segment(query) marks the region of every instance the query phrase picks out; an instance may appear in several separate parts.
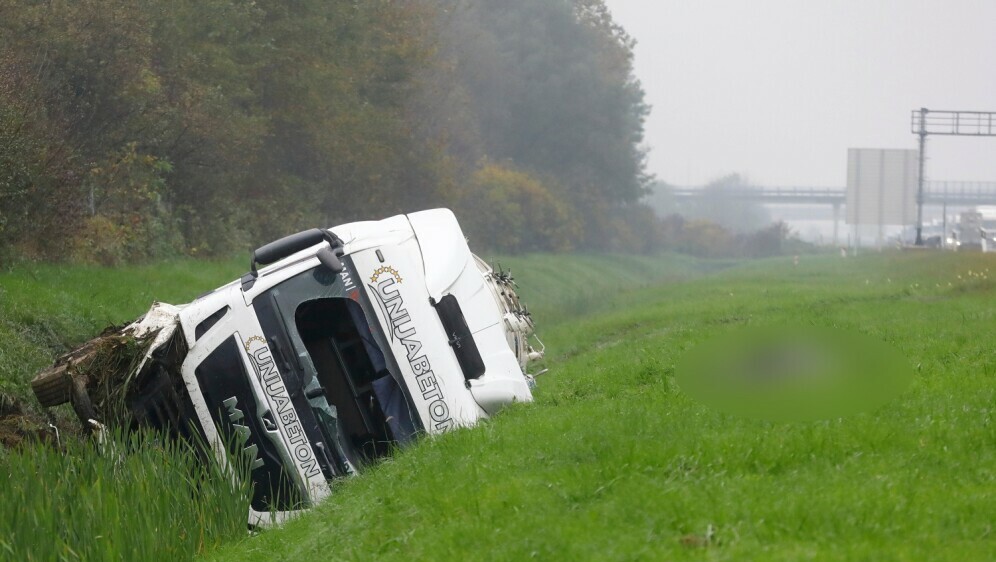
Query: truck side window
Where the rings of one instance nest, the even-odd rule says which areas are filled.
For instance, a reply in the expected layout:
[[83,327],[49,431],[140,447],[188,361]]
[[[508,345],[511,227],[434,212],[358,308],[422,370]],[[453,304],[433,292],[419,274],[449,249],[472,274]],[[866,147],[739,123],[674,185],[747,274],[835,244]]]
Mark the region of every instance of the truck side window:
[[198,340],[222,319],[229,312],[230,307],[226,305],[206,318],[197,325],[195,329],[195,340]]
[[[328,399],[336,408],[350,445],[368,459],[386,454],[394,440],[382,408],[378,403],[373,386],[375,380],[387,375],[383,354],[373,340],[365,320],[361,325],[355,322],[355,316],[364,317],[356,302],[343,298],[322,298],[304,302],[296,309],[295,322],[298,333],[314,365],[318,379]],[[349,306],[355,307],[356,311],[350,311]]]

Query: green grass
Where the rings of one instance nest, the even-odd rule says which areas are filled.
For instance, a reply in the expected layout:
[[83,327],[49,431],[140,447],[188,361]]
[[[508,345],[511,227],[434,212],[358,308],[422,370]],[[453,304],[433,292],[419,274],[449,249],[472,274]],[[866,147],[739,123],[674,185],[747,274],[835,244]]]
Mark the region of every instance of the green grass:
[[105,443],[67,441],[63,450],[52,447],[25,447],[15,451],[0,451],[0,465],[9,480],[0,491],[0,559],[13,561],[184,560],[244,536],[249,490],[247,479],[226,477],[215,463],[205,463],[187,446],[155,439],[151,435],[109,436]]
[[[421,442],[356,479],[338,484],[335,495],[318,509],[278,529],[247,539],[229,509],[243,509],[221,487],[211,488],[189,468],[169,472],[189,460],[149,447],[122,458],[71,445],[69,454],[29,446],[0,456],[8,482],[1,492],[0,559],[146,559],[151,551],[166,559],[185,559],[197,552],[216,560],[347,559],[486,559],[899,560],[996,560],[996,434],[995,261],[990,254],[871,254],[850,260],[826,257],[739,263],[699,261],[681,257],[531,256],[499,260],[514,273],[548,347],[550,373],[541,378],[534,404],[515,407],[481,426]],[[675,384],[674,369],[687,350],[718,335],[751,326],[794,324],[841,327],[888,343],[903,353],[916,377],[903,397],[873,412],[821,422],[781,423],[748,420],[716,412],[687,398]],[[58,354],[108,325],[132,320],[155,299],[182,303],[243,273],[243,259],[224,262],[189,261],[122,269],[39,266],[0,273],[0,390],[16,397],[27,396],[26,381]],[[232,541],[219,552],[210,550],[222,541]]]
[[[539,325],[548,346],[550,373],[541,379],[534,404],[515,407],[476,428],[423,441],[354,480],[339,484],[334,495],[317,509],[283,527],[233,544],[212,555],[213,560],[300,560],[312,558],[354,560],[466,559],[629,560],[996,560],[996,338],[996,255],[872,254],[855,259],[805,258],[796,268],[787,260],[758,261],[685,283],[660,285],[630,292],[591,287],[599,314],[583,318],[566,316]],[[674,369],[687,349],[733,330],[766,325],[815,325],[847,329],[887,343],[902,353],[915,375],[911,387],[899,398],[872,412],[826,421],[782,423],[746,419],[716,412],[687,398],[675,384]],[[556,286],[589,288],[598,278],[567,275],[529,285],[523,263],[521,284],[526,301],[556,299]],[[568,266],[533,257],[529,272],[563,273]]]

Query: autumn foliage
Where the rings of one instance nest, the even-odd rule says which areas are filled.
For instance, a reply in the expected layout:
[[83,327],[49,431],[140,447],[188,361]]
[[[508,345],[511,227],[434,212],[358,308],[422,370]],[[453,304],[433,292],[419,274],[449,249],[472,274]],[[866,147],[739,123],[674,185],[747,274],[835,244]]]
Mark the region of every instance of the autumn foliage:
[[178,0],[167,3],[151,0],[0,0],[0,259],[39,258],[115,263],[180,254],[209,255],[240,251],[300,229],[438,206],[455,208],[477,245],[513,252],[645,246],[656,225],[638,232],[647,211],[637,203],[647,186],[641,128],[648,109],[632,72],[632,41],[612,20],[601,0],[463,0],[387,2],[328,0]]

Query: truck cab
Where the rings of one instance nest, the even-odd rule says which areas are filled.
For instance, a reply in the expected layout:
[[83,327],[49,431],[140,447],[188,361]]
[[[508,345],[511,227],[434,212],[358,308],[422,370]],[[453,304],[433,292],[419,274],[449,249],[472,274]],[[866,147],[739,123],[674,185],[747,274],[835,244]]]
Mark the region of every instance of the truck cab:
[[137,371],[137,387],[128,404],[136,425],[161,428],[209,443],[223,463],[234,443],[238,458],[248,466],[253,484],[249,522],[254,525],[277,522],[329,495],[329,481],[358,473],[370,463],[419,437],[473,425],[511,403],[532,401],[533,378],[526,371],[527,364],[543,355],[528,343],[534,327],[528,312],[519,304],[511,278],[492,269],[471,253],[453,213],[439,209],[299,233],[256,250],[250,274],[180,307],[158,303],[130,329],[153,340]]

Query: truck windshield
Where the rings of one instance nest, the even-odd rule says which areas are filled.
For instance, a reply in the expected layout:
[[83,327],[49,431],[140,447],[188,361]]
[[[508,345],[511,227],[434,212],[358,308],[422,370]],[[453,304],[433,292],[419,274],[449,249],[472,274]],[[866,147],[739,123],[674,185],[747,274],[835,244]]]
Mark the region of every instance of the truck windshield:
[[344,283],[343,278],[350,279],[350,263],[342,275],[335,275],[320,267],[298,274],[268,291],[292,347],[304,394],[320,428],[326,443],[333,443],[337,454],[344,459],[347,473],[389,452],[393,445],[406,442],[415,432],[409,402],[392,375],[378,339],[380,335],[378,323],[369,321],[361,303],[359,290]]

